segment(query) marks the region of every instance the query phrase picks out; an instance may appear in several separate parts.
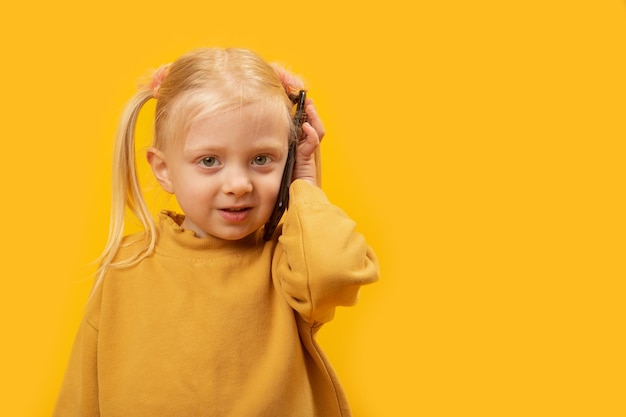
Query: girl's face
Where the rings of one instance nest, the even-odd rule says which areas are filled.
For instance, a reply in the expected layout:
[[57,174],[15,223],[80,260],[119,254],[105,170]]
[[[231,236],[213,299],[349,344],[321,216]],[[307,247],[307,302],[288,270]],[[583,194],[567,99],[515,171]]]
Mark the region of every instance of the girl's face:
[[[186,217],[181,227],[194,231],[200,238],[209,235],[228,240],[240,239],[256,231],[267,222],[275,204],[287,156],[289,126],[278,121],[276,115],[266,110],[261,102],[200,120],[192,125],[182,143],[167,149],[162,155],[163,163],[159,180],[167,192],[174,193]],[[152,163],[158,178],[159,173]]]

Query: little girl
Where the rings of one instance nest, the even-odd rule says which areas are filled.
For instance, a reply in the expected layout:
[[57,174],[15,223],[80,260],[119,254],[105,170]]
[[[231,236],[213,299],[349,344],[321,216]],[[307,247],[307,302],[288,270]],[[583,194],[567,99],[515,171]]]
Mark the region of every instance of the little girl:
[[[305,107],[308,120],[302,127],[304,139],[298,144],[289,204],[283,220],[269,240],[262,239],[264,226],[273,211],[287,157],[288,141],[294,137],[290,95],[303,86],[298,79],[247,50],[214,48],[194,51],[156,72],[150,85],[140,90],[130,101],[121,122],[116,147],[110,236],[99,265],[98,276],[75,342],[54,414],[58,417],[131,417],[256,416],[321,417],[350,416],[348,404],[336,375],[314,338],[321,325],[331,320],[336,306],[356,303],[360,286],[375,281],[379,275],[376,257],[345,213],[331,204],[317,184],[316,150],[325,131],[310,99]],[[138,185],[134,151],[134,133],[137,116],[143,105],[152,98],[157,99],[153,144],[146,157],[161,188],[175,196],[183,213],[162,211],[157,222],[153,221]],[[129,208],[143,225],[144,232],[123,238],[125,208]]]

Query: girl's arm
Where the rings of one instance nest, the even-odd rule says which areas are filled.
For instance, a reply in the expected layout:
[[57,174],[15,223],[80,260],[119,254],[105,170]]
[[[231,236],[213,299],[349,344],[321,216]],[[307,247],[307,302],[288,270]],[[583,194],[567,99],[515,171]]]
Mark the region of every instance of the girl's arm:
[[100,308],[102,297],[102,285],[97,285],[87,304],[86,310],[77,333],[66,370],[64,378],[52,417],[95,417],[100,416],[98,377],[98,348],[99,332],[97,326],[99,320]]
[[98,332],[87,320],[83,319],[76,337],[62,386],[58,397],[53,415],[55,417],[94,417],[99,416],[97,361]]
[[331,320],[336,306],[350,306],[357,302],[360,286],[377,281],[379,273],[378,263],[375,254],[365,241],[362,235],[355,230],[355,223],[339,208],[331,204],[322,190],[303,180],[297,180],[292,183],[290,191],[290,207],[286,213],[273,267],[274,277],[286,296],[289,303],[309,324],[325,323]]

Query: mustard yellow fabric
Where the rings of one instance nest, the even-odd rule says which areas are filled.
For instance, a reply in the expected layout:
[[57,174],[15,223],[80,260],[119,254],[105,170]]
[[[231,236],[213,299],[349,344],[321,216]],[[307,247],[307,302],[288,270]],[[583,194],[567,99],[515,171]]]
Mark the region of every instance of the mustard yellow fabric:
[[[290,209],[286,212],[280,239],[266,242],[261,239],[262,231],[236,242],[220,240],[212,237],[200,238],[180,227],[183,217],[169,212],[162,213],[159,224],[159,238],[155,253],[135,267],[109,272],[88,303],[85,316],[80,326],[54,413],[55,417],[128,417],[259,416],[319,417],[350,416],[349,406],[336,375],[314,338],[320,326],[332,319],[336,306],[355,304],[361,286],[376,281],[379,269],[375,255],[355,228],[354,222],[328,201],[322,190],[299,180],[292,183]],[[119,256],[126,256],[134,251],[132,243]]]

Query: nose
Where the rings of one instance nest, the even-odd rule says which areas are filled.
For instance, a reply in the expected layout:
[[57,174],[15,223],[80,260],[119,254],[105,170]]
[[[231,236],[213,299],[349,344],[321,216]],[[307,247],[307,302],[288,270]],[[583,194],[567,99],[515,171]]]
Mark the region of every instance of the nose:
[[253,188],[250,176],[248,170],[244,167],[231,167],[228,169],[224,170],[224,178],[222,186],[222,191],[227,194],[238,196],[241,196],[252,191]]

